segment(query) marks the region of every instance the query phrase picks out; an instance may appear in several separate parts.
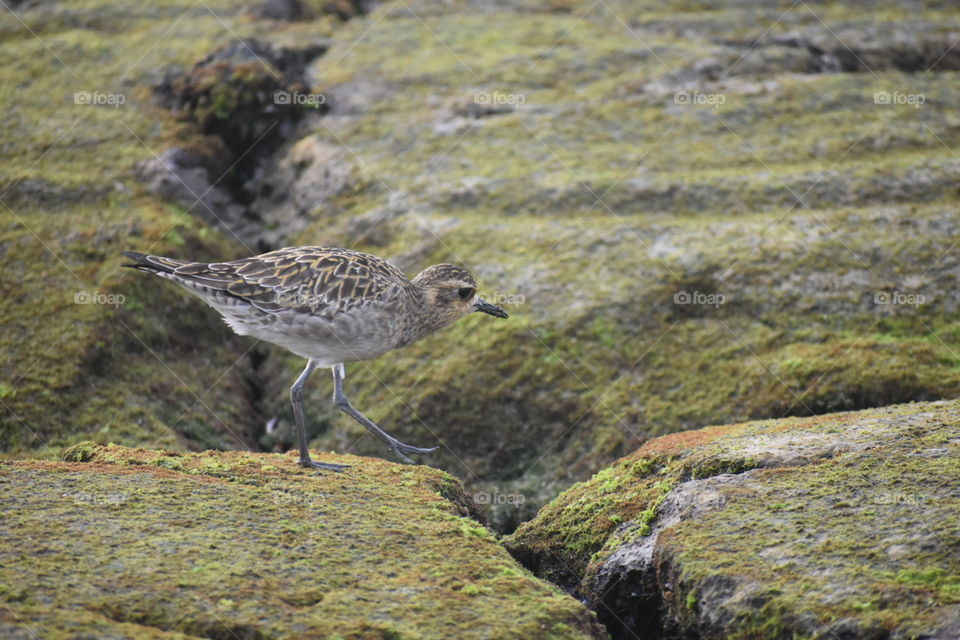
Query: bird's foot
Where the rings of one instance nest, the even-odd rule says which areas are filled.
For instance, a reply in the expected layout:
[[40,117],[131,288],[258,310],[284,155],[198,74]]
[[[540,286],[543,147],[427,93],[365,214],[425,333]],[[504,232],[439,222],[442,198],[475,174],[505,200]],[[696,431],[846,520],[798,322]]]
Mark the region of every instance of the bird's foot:
[[314,468],[337,472],[341,472],[351,466],[347,465],[332,463],[328,463],[315,461],[309,458],[308,458],[298,460],[299,465],[306,468]]
[[440,447],[425,448],[417,447],[394,440],[388,447],[404,462],[410,464],[418,464],[410,458],[405,454],[428,454],[435,451]]

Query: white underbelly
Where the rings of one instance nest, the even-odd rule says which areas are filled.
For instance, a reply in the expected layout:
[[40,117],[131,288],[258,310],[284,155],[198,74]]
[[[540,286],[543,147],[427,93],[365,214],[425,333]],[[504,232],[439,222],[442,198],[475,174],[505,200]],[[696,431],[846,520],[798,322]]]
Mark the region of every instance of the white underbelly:
[[301,357],[313,359],[320,366],[330,366],[340,363],[372,359],[394,348],[395,345],[389,321],[371,321],[368,316],[346,313],[331,321],[318,317],[295,313],[277,315],[259,314],[236,308],[219,308],[225,321],[238,335],[247,335],[280,346]]

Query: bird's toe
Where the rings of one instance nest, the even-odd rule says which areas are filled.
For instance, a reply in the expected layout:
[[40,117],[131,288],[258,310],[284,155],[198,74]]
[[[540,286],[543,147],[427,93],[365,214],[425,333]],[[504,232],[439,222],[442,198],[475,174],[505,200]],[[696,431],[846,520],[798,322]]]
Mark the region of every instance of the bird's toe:
[[337,472],[341,472],[351,467],[347,465],[332,463],[320,462],[309,459],[305,460],[300,460],[299,465],[306,468],[313,468]]
[[435,451],[440,447],[422,448],[400,443],[395,449],[398,453],[409,454],[428,454]]

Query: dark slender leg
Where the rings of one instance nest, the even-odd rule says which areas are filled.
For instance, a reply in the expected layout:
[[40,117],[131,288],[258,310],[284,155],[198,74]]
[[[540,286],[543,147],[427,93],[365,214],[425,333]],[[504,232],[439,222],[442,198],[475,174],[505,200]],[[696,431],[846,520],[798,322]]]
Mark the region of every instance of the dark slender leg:
[[416,463],[404,454],[427,454],[434,451],[439,447],[427,448],[420,448],[405,444],[389,435],[352,406],[344,394],[342,386],[345,375],[343,363],[331,367],[335,385],[333,399],[334,404],[361,424],[371,432],[385,442],[392,451],[403,461],[412,464]]
[[306,382],[316,365],[312,361],[308,361],[307,365],[290,389],[290,394],[294,412],[300,453],[299,464],[304,467],[323,469],[333,471],[341,471],[350,466],[331,463],[316,462],[311,459],[308,450],[304,418],[302,404],[303,390]]

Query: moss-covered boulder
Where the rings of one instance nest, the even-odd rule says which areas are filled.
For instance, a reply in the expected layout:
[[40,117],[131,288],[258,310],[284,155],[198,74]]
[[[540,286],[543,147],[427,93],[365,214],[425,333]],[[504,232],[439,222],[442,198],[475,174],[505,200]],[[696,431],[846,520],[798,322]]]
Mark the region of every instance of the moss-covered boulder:
[[506,540],[508,548],[539,575],[563,584],[590,602],[615,638],[667,639],[920,638],[948,640],[960,634],[960,401],[943,401],[805,418],[793,418],[713,427],[658,438],[562,494]]
[[303,470],[291,456],[244,453],[187,453],[84,444],[66,450],[62,461],[0,462],[0,538],[0,634],[5,637],[316,638],[597,638],[605,635],[582,604],[521,568],[483,525],[470,517],[472,506],[456,479],[440,471],[349,456],[337,456],[336,461],[354,466],[340,474]]

